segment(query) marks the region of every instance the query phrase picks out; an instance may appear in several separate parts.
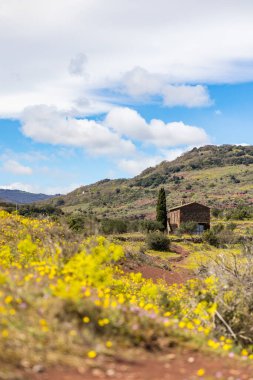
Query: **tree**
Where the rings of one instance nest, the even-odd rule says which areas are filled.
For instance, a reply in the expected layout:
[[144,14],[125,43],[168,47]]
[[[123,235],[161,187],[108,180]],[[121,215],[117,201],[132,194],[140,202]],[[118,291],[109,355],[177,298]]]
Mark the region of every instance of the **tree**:
[[162,224],[164,233],[166,230],[167,232],[167,213],[166,200],[166,196],[164,188],[161,188],[159,191],[157,203],[156,212],[156,220]]

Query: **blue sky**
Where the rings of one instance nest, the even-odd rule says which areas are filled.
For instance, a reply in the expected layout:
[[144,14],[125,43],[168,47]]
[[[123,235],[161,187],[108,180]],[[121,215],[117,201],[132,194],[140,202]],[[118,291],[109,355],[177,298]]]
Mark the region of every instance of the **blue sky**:
[[247,0],[235,1],[216,0],[201,2],[197,0],[159,0],[153,1],[103,0],[54,0],[23,0],[21,5],[19,0],[2,0],[0,7],[0,44],[1,48],[0,79],[0,188],[17,188],[34,192],[65,193],[81,185],[91,183],[103,178],[132,177],[147,167],[155,165],[165,159],[170,160],[195,146],[210,144],[253,144],[252,132],[253,96],[253,3]]

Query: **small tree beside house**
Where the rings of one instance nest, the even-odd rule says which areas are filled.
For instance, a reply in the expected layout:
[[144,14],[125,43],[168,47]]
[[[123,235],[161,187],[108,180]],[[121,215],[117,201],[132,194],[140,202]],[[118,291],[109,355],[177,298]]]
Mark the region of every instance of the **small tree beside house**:
[[157,204],[156,209],[156,221],[160,231],[148,233],[146,240],[146,242],[148,249],[150,249],[160,251],[168,251],[170,246],[170,241],[167,236],[163,233],[167,232],[167,213],[166,200],[166,196],[164,188],[161,188],[158,194]]
[[167,215],[166,196],[165,191],[163,187],[159,190],[157,203],[156,210],[156,218],[157,222],[160,222],[162,226],[162,230],[163,232],[167,232]]

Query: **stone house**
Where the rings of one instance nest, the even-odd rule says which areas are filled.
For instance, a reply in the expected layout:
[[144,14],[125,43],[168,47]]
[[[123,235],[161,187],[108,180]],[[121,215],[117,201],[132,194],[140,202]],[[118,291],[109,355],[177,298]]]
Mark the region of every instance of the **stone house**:
[[200,233],[206,230],[210,229],[210,208],[202,204],[195,202],[190,202],[192,203],[183,204],[179,206],[173,208],[169,210],[168,221],[169,226],[169,231],[172,232],[179,228],[182,223],[189,222],[197,222],[197,233]]

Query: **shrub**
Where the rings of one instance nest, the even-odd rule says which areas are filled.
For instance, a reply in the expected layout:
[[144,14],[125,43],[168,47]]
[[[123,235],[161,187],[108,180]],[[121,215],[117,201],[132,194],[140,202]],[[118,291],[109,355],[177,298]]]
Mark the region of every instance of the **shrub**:
[[215,321],[217,332],[220,335],[225,335],[234,337],[241,345],[253,344],[253,329],[252,331],[253,317],[252,311],[253,307],[253,290],[252,286],[253,268],[253,245],[246,245],[241,253],[236,254],[231,252],[221,253],[217,256],[211,259],[206,267],[206,276],[213,274],[218,280],[218,289],[216,301],[218,306]]
[[226,228],[227,229],[223,229],[218,235],[218,239],[219,245],[220,247],[224,247],[229,244],[234,244],[238,242],[238,238],[233,232],[233,231]]
[[84,231],[85,225],[85,217],[81,215],[72,215],[67,221],[69,228],[73,230],[73,231],[80,232]]
[[223,229],[224,231],[224,225],[222,224],[217,224],[212,227],[212,231],[216,234],[220,233]]
[[122,220],[118,219],[104,219],[101,223],[101,229],[102,233],[106,234],[121,233],[126,233],[128,230],[128,226],[127,221]]
[[211,230],[207,231],[204,232],[202,236],[204,241],[215,247],[224,247],[229,244],[234,244],[238,242],[238,237],[234,234],[232,229],[228,228],[223,228],[225,227],[221,224],[216,224]]
[[238,179],[233,175],[231,175],[230,178],[232,183],[240,183],[240,180]]
[[195,233],[197,230],[197,223],[192,221],[187,221],[189,222],[185,222],[181,224],[178,230],[178,232],[182,234],[186,233],[191,234]]
[[65,200],[63,199],[59,199],[55,201],[55,207],[59,207],[64,205],[65,204]]
[[161,222],[156,221],[152,220],[145,220],[141,222],[142,229],[143,231],[148,233],[151,232],[159,231],[163,231],[164,228]]
[[234,231],[236,229],[237,225],[237,224],[232,222],[228,224],[226,228],[231,231]]
[[39,206],[35,205],[23,205],[18,209],[18,213],[22,216],[31,217],[35,217],[35,218],[39,217],[41,218],[51,216],[59,216],[63,215],[63,214],[62,210],[50,205]]
[[164,234],[160,232],[155,232],[148,234],[146,240],[147,247],[150,249],[160,251],[165,251],[169,250],[170,242],[169,238]]
[[208,230],[204,232],[202,236],[203,240],[209,244],[213,246],[218,247],[219,245],[219,241],[216,233],[212,230]]
[[212,209],[212,216],[216,218],[222,217],[223,211],[217,208],[213,208],[215,209]]
[[239,207],[229,210],[226,213],[226,219],[228,220],[232,219],[237,220],[243,220],[251,218],[251,210],[246,206],[239,206]]

